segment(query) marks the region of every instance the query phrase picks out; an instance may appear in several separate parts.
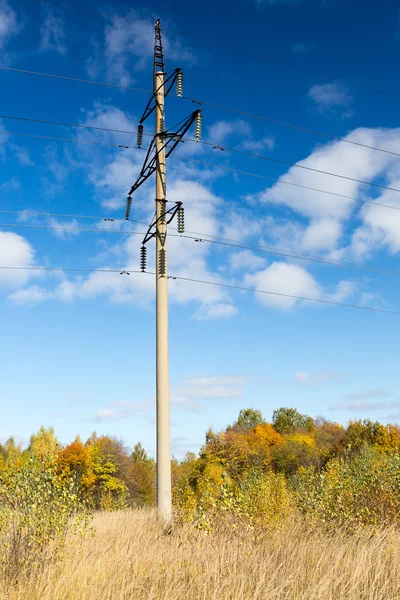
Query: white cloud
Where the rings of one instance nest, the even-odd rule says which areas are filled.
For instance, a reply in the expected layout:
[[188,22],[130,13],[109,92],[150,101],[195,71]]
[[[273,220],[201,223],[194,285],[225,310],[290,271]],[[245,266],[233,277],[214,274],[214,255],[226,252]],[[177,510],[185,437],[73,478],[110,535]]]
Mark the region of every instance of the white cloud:
[[250,125],[245,121],[241,119],[237,119],[232,121],[221,120],[214,123],[208,127],[208,141],[217,145],[223,145],[228,142],[229,138],[237,138],[241,140],[237,147],[250,152],[259,152],[266,148],[271,151],[275,146],[275,139],[271,136],[265,136],[259,139],[254,138]]
[[245,249],[235,252],[230,255],[229,262],[230,269],[235,270],[252,270],[261,268],[266,266],[266,260],[260,256],[255,254],[250,250]]
[[293,375],[294,382],[295,381],[302,384],[307,383],[309,380],[309,373],[305,372],[298,372]]
[[256,297],[261,305],[269,307],[274,307],[286,310],[291,310],[299,301],[299,299],[284,296],[297,296],[300,298],[321,299],[333,301],[342,301],[354,292],[354,287],[352,282],[341,281],[336,285],[336,289],[332,292],[323,289],[310,273],[303,267],[293,264],[289,264],[281,262],[274,262],[264,270],[254,274],[247,274],[244,279],[244,285],[253,287],[256,290],[263,290],[271,293],[261,293],[255,292]]
[[243,387],[247,380],[242,376],[228,376],[206,377],[201,376],[184,381],[180,386],[171,387],[171,405],[177,407],[197,411],[202,406],[197,403],[201,400],[214,399],[212,400],[241,398],[243,394]]
[[353,115],[349,108],[353,102],[353,99],[348,89],[342,83],[334,82],[335,83],[317,84],[313,85],[308,93],[309,96],[313,101],[317,110],[321,113],[338,109],[348,109],[342,116],[348,117]]
[[199,320],[228,318],[236,315],[238,312],[237,308],[231,304],[226,304],[221,303],[217,304],[209,304],[203,305],[196,311],[195,315]]
[[[282,176],[280,181],[260,194],[248,198],[265,202],[288,206],[294,211],[311,220],[320,220],[326,234],[326,224],[332,229],[334,239],[339,231],[338,222],[348,220],[357,204],[356,197],[368,199],[371,189],[358,182],[292,167]],[[395,183],[400,177],[399,163],[396,157],[366,148],[341,142],[332,142],[323,146],[319,146],[306,158],[297,162],[298,165],[329,172],[360,180],[373,181],[379,178],[385,178],[388,184]],[[355,142],[371,146],[386,148],[395,152],[400,140],[400,129],[372,129],[360,128],[351,132],[346,138]],[[311,187],[350,197],[346,198],[326,194],[303,188],[297,185]],[[398,202],[398,195],[394,192],[395,198]],[[387,211],[391,217],[393,211]],[[317,235],[321,240],[325,236]],[[367,209],[365,216],[369,214]]]
[[52,231],[53,234],[60,239],[70,239],[81,233],[77,230],[75,228],[79,229],[79,224],[77,220],[73,219],[69,221],[60,221],[53,217],[50,217],[48,221],[49,226],[54,228]]
[[242,136],[251,137],[251,129],[248,123],[242,120],[238,119],[239,120],[229,121],[222,120],[215,123],[208,127],[208,135],[210,142],[218,144],[222,144],[226,141],[228,137],[235,135],[240,137]]
[[[11,267],[35,266],[35,251],[29,242],[21,236],[12,232],[0,231],[0,267]],[[21,287],[29,281],[34,274],[34,272],[16,269],[8,269],[0,268],[0,288],[10,290]]]
[[45,289],[39,286],[30,286],[30,287],[21,289],[14,292],[8,296],[8,300],[15,304],[24,305],[28,305],[40,303],[52,298],[52,294]]
[[17,16],[15,12],[11,6],[4,0],[0,0],[0,47],[4,47],[10,37],[11,37],[19,32],[22,24],[18,23]]
[[339,221],[332,218],[327,218],[325,219],[321,219],[313,220],[305,230],[302,241],[302,247],[306,250],[329,250],[336,246],[341,234],[341,224]]
[[271,136],[267,136],[258,140],[256,139],[251,139],[243,140],[240,145],[240,149],[246,150],[250,152],[260,152],[265,148],[268,150],[273,150],[275,146],[275,139]]
[[137,414],[145,412],[152,408],[152,402],[146,401],[142,402],[122,401],[113,401],[108,406],[97,410],[94,418],[85,420],[100,423],[107,421],[115,421],[132,417]]
[[377,398],[384,398],[388,397],[393,396],[393,393],[383,389],[374,389],[370,390],[366,390],[359,392],[355,392],[347,394],[347,399],[352,400],[370,399]]
[[46,8],[44,13],[45,17],[41,27],[41,35],[40,50],[43,51],[52,50],[61,55],[65,55],[67,50],[65,42],[66,38],[64,26],[64,21],[58,9],[50,8]]
[[335,371],[330,371],[310,373],[305,371],[298,371],[293,376],[293,380],[297,383],[302,385],[306,385],[314,383],[322,383],[326,382],[339,381],[343,379],[343,375]]
[[[317,298],[321,298],[321,291],[320,287],[314,278],[302,267],[281,262],[274,262],[264,270],[252,275],[247,274],[244,279],[245,285],[275,293]],[[297,300],[293,298],[288,298],[266,294],[261,294],[255,293],[259,303],[265,306],[276,307],[289,310],[296,305]]]
[[21,166],[30,166],[34,165],[34,164],[30,156],[28,149],[24,147],[18,145],[10,144],[10,148],[14,153],[14,154],[18,161]]

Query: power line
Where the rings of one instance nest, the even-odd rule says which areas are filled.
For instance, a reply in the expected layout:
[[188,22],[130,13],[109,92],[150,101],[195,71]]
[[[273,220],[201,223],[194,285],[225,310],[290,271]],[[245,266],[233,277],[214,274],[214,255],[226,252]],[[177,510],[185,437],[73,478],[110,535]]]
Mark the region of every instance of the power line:
[[[193,232],[187,231],[186,234],[176,234],[170,233],[169,237],[178,237],[192,240],[196,242],[204,242],[234,248],[245,249],[253,251],[296,259],[339,267],[391,276],[400,277],[400,272],[398,272],[371,266],[364,266],[322,257],[310,255],[271,246],[262,246],[246,245],[239,241],[220,237],[212,236],[198,232]],[[0,223],[0,227],[17,227],[37,229],[41,229],[98,233],[108,233],[124,235],[145,235],[145,232],[126,230],[94,229],[90,228],[68,227],[15,223]],[[15,213],[18,211],[0,211],[0,212]],[[67,215],[78,219],[79,215]],[[50,214],[42,213],[47,216],[51,216]],[[144,222],[136,221],[136,222],[147,224]],[[92,217],[82,217],[85,218],[94,218]],[[192,237],[195,235],[199,237]]]
[[145,235],[145,232],[129,231],[119,231],[108,229],[93,229],[89,228],[69,227],[54,226],[44,225],[26,224],[18,223],[0,223],[0,227],[18,227],[22,228],[45,229],[67,231],[83,231],[95,233],[112,233],[116,234],[137,235]]
[[[137,130],[127,130],[115,129],[90,125],[86,125],[73,123],[69,123],[57,121],[52,121],[40,119],[7,115],[0,115],[0,119],[9,119],[27,122],[61,126],[75,128],[79,128],[93,130],[116,133],[122,133],[132,135],[137,135]],[[143,132],[143,136],[153,137],[152,135]]]
[[120,89],[143,92],[148,93],[152,93],[152,90],[134,87],[130,86],[126,86],[114,84],[92,80],[82,79],[78,78],[46,73],[14,68],[2,66],[0,66],[0,70],[4,71],[13,72],[32,75],[63,80],[74,82],[83,83],[100,86]]
[[[400,189],[394,188],[380,184],[366,181],[309,167],[302,165],[268,157],[264,155],[259,155],[236,149],[225,148],[227,150],[266,160],[330,176],[380,188],[400,193]],[[129,149],[144,150],[136,146],[93,141],[32,134],[9,131],[0,131],[0,135],[13,135],[41,139],[48,139],[56,141],[93,145],[123,149]],[[345,198],[358,200],[357,198],[353,198],[339,194],[302,185],[282,181],[282,180],[260,175],[253,174],[235,169],[191,159],[186,159],[179,157],[180,160],[188,160],[232,171],[282,183],[287,183],[295,186]],[[376,203],[378,202],[360,200],[360,201],[391,208],[397,208],[392,206]],[[187,141],[191,142],[202,143],[211,146],[215,145],[208,142],[196,142],[196,140],[188,139]]]
[[347,268],[355,270],[366,271],[384,275],[400,277],[400,272],[393,271],[379,268],[380,267],[369,267],[322,257],[304,254],[284,249],[267,246],[251,246],[243,244],[241,242],[234,240],[229,241],[224,238],[217,238],[212,235],[213,239],[207,239],[203,238],[199,240],[184,234],[179,236],[190,239],[195,239],[195,241],[206,242],[229,247],[251,250],[253,251],[281,256],[329,265],[334,266]]
[[[183,33],[181,30],[178,30],[178,35],[185,38],[194,39],[201,43],[227,49],[260,60],[268,62],[327,79],[333,79],[337,81],[347,82],[354,86],[369,92],[375,93],[389,97],[399,99],[400,95],[367,85],[348,77],[339,77],[335,75],[322,72],[295,64],[288,61],[277,59],[273,57],[262,55],[257,52],[254,52],[212,40],[205,39],[192,34]],[[95,10],[82,9],[74,5],[62,3],[53,2],[49,0],[34,0],[34,1],[58,7],[61,7],[78,12],[83,12],[93,14],[97,14],[108,19],[112,20],[117,17],[117,18],[127,22],[138,22],[138,19],[131,19]]]
[[[301,169],[326,175],[342,179],[376,187],[400,193],[400,189],[390,187],[380,184],[366,181],[335,173],[298,164],[258,154],[252,153],[247,151],[225,147],[221,147],[221,149],[235,152],[252,157],[258,158],[292,167]],[[216,145],[209,142],[204,142],[202,143],[212,146]]]
[[[293,186],[334,196],[395,210],[400,210],[400,207],[397,207],[377,202],[349,196],[313,187],[286,181],[279,178],[274,178],[240,170],[234,168],[189,158],[177,157],[182,161],[193,162],[220,169],[227,170],[241,174]],[[143,150],[136,146],[92,141],[48,136],[10,131],[0,131],[0,135],[12,135],[42,139],[48,139],[56,141],[111,147],[122,149],[130,149]],[[336,174],[327,173],[292,163],[283,163],[324,174],[332,175],[339,178],[349,179],[363,184],[375,186],[392,191],[400,192],[400,190],[382,185],[350,178]],[[273,159],[268,157],[253,155],[255,157],[264,158],[271,161],[282,162],[277,159]],[[208,142],[200,142],[202,144],[213,145]],[[245,153],[236,149],[231,150],[236,152]],[[195,140],[188,139],[187,141],[195,142]]]
[[232,167],[225,166],[196,159],[179,157],[179,160],[187,162],[192,162],[219,169],[227,170],[241,174],[267,180],[281,183],[285,185],[290,185],[296,187],[343,198],[360,202],[370,204],[395,210],[400,210],[400,208],[392,205],[388,205],[374,201],[367,200],[360,198],[345,195],[316,188],[282,180],[279,178],[274,178],[249,172],[236,169]]
[[10,131],[0,131],[0,135],[14,135],[23,137],[27,137],[39,139],[47,139],[57,141],[68,142],[72,143],[93,145],[109,147],[113,147],[123,149],[132,149],[141,150],[143,149],[136,146],[128,145],[93,141],[77,139],[65,138],[52,136],[33,134],[25,133]]
[[277,125],[296,130],[327,138],[334,140],[361,147],[400,157],[400,153],[355,141],[333,135],[328,133],[315,130],[296,125],[251,113],[238,109],[231,108],[205,101],[200,101],[186,96],[182,96],[183,99],[191,101],[196,104],[209,106],[221,110],[226,111],[255,119],[260,120]]
[[[18,211],[4,210],[0,210],[0,213],[10,214],[25,215],[33,217],[40,216],[53,217],[76,218],[101,220],[112,221],[126,221],[126,218],[111,217],[107,217],[100,215],[90,215],[70,214],[56,213],[44,212],[30,211],[30,209],[27,209]],[[134,219],[129,219],[130,222],[142,223],[143,224],[148,225],[148,223],[144,221],[138,221]]]
[[[195,103],[209,106],[261,120],[305,132],[364,148],[395,156],[400,157],[400,153],[385,149],[365,144],[344,138],[334,136],[330,134],[305,128],[300,126],[286,123],[265,117],[238,110],[225,107],[208,102],[195,100],[188,97],[182,97],[187,100],[190,100]],[[0,118],[7,119],[67,127],[78,128],[133,135],[137,135],[137,130],[125,130],[71,123],[24,117],[9,115],[0,115]],[[224,150],[241,153],[245,153],[235,148],[229,148],[218,145],[216,142],[208,142],[209,145]],[[149,134],[142,132],[143,136],[153,137]],[[200,142],[204,144],[208,144],[204,141]],[[256,156],[258,155],[248,154],[251,156]],[[191,142],[196,140],[187,140]]]
[[[264,290],[235,285],[178,276],[170,275],[168,278],[172,280],[177,280],[221,287],[231,289],[236,289],[242,291],[248,291],[254,293],[264,294],[293,299],[311,302],[337,306],[387,314],[400,315],[400,311],[392,311],[384,309],[375,308],[328,300],[319,299]],[[1,266],[0,269],[13,270],[55,271],[76,272],[104,273],[135,274],[142,273],[138,270],[131,270],[127,268],[115,269],[97,269],[75,268],[49,267],[2,266]],[[156,274],[153,272],[146,271],[145,274],[154,275]]]
[[219,283],[183,277],[176,277],[172,276],[169,278],[179,280],[204,284],[245,291],[249,291],[255,293],[265,294],[288,298],[325,304],[339,306],[356,309],[400,315],[400,312],[357,305],[352,304],[320,299],[275,292],[269,291],[228,284]]

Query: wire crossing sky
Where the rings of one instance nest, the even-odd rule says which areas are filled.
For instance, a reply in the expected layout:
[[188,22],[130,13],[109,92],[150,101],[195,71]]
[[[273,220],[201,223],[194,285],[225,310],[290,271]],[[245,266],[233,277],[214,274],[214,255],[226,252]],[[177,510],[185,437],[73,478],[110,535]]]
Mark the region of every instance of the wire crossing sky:
[[[301,412],[343,422],[354,417],[396,421],[400,414],[396,353],[398,344],[400,224],[400,132],[396,99],[400,98],[400,84],[394,76],[400,55],[397,5],[390,0],[383,12],[358,0],[349,4],[342,0],[252,1],[204,3],[201,12],[180,0],[171,7],[157,0],[150,6],[117,2],[107,14],[88,0],[79,5],[44,1],[22,3],[6,0],[0,7],[2,101],[0,108],[0,153],[3,167],[0,183],[0,284],[3,368],[0,389],[5,418],[0,425],[1,440],[13,435],[22,442],[39,425],[54,426],[61,441],[96,431],[122,437],[131,446],[139,440],[154,455],[154,279],[140,274],[140,247],[154,212],[154,182],[147,181],[134,193],[129,221],[124,220],[126,197],[138,176],[154,130],[152,115],[145,121],[143,148],[138,149],[135,134],[152,85],[153,23],[161,18],[167,73],[180,66],[184,75],[182,99],[173,88],[167,98],[167,130],[172,132],[182,116],[202,108],[203,138],[195,143],[193,126],[168,162],[167,201],[185,206],[185,234],[169,229],[171,383],[173,452],[178,458],[202,445],[204,431],[210,426],[220,429],[235,420],[241,407],[260,408],[268,419],[278,406],[294,406]],[[148,272],[154,271],[154,249],[148,244]]]

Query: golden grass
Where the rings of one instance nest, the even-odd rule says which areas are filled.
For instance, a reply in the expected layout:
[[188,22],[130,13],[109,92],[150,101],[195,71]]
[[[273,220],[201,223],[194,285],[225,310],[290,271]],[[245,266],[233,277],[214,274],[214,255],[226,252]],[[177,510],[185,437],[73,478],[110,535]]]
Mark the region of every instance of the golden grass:
[[207,535],[196,531],[190,526],[177,526],[168,534],[156,520],[154,512],[132,511],[99,514],[95,518],[96,533],[79,548],[71,547],[61,565],[48,564],[36,578],[22,580],[2,598],[10,600],[279,600],[400,600],[400,533],[392,529],[382,530],[373,536],[364,531],[350,536],[340,532],[327,533],[299,524],[265,533],[257,537],[253,533],[217,532]]

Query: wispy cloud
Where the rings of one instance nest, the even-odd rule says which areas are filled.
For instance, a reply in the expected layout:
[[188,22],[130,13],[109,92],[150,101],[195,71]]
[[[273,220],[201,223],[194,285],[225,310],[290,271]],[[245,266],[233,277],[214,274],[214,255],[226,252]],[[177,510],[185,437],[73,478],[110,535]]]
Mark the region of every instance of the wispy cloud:
[[315,383],[321,383],[339,381],[343,380],[343,374],[336,371],[330,371],[318,372],[312,373],[304,371],[300,371],[293,374],[293,381],[302,385],[307,385]]
[[243,394],[243,390],[246,380],[243,376],[223,376],[209,377],[201,376],[184,381],[181,385],[173,387],[171,391],[171,403],[176,408],[198,412],[201,408],[201,401],[212,399],[228,399],[241,398]]
[[17,17],[16,13],[6,0],[0,0],[0,47],[3,47],[11,37],[19,32],[21,28],[21,23],[19,23]]
[[40,49],[43,51],[52,50],[61,55],[65,55],[67,50],[66,45],[66,38],[64,21],[59,10],[52,8],[46,8],[44,14],[44,20],[41,27],[41,38]]
[[123,401],[113,401],[107,406],[97,410],[95,416],[85,420],[92,422],[100,423],[108,421],[116,421],[131,417],[136,414],[145,412],[149,410],[153,407],[152,401],[139,402]]
[[394,401],[388,401],[388,399],[394,397],[394,393],[384,389],[372,389],[355,392],[352,392],[346,395],[343,401],[334,404],[331,408],[335,410],[343,410],[351,412],[379,411],[388,410],[393,410],[400,407],[400,402]]
[[347,87],[341,83],[337,82],[321,84],[316,84],[309,90],[308,95],[312,100],[317,111],[322,114],[328,111],[332,112],[340,110],[343,118],[347,118],[353,116],[353,112],[350,108],[353,102],[353,99]]
[[292,53],[298,55],[306,55],[310,53],[314,46],[312,43],[308,42],[298,42],[294,44],[293,45],[291,49]]
[[370,390],[363,391],[350,393],[345,397],[349,400],[363,400],[368,399],[385,398],[390,397],[394,395],[393,393],[383,389],[374,389]]

